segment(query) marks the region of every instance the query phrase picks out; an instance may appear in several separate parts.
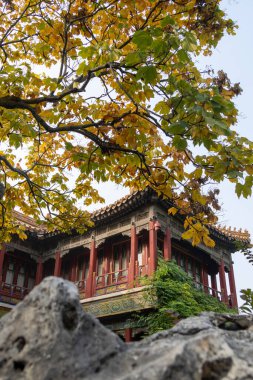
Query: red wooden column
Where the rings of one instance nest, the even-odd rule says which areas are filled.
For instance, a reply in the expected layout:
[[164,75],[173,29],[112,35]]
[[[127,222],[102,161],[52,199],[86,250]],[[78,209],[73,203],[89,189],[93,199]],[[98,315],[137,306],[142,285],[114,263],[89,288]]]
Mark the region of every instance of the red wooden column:
[[43,275],[43,266],[42,257],[39,257],[37,264],[36,276],[35,281],[35,285],[37,285],[42,281]]
[[4,245],[2,245],[0,251],[0,284],[2,281],[3,271],[3,267],[5,255],[6,253],[6,249]]
[[134,223],[132,223],[131,230],[131,237],[130,256],[130,261],[128,271],[128,286],[129,288],[133,288],[134,286],[135,274],[136,276],[135,269],[135,265],[137,258],[137,246],[138,240],[136,231],[136,227]]
[[126,328],[125,331],[125,342],[131,342],[132,340],[132,328]]
[[216,275],[214,274],[211,275],[211,279],[212,295],[213,297],[217,297],[217,284]]
[[151,220],[149,223],[149,275],[152,275],[154,272],[156,268],[156,264],[157,248],[157,242],[156,233],[154,225],[154,220]]
[[105,243],[104,248],[105,258],[104,262],[105,274],[108,276],[105,279],[105,286],[110,285],[111,275],[107,274],[110,273],[110,255],[111,251],[110,250],[110,246],[109,241],[106,240]]
[[85,297],[88,298],[93,296],[95,290],[93,285],[94,275],[96,273],[96,269],[97,253],[95,242],[95,239],[92,237],[90,249],[90,255],[89,268],[89,272],[87,280],[85,293]]
[[157,230],[161,227],[158,221],[156,220],[151,220],[149,223],[149,275],[151,275],[155,272],[157,264]]
[[229,277],[229,282],[231,295],[231,299],[232,307],[234,308],[238,308],[237,296],[235,282],[233,266],[233,264],[232,262],[230,266]]
[[60,277],[61,271],[61,267],[62,259],[60,254],[62,253],[59,250],[57,253],[56,251],[55,259],[54,276]]
[[167,227],[166,230],[164,238],[164,259],[168,261],[170,261],[172,257],[171,239],[171,231],[169,227]]
[[203,265],[202,270],[202,282],[204,287],[204,291],[205,293],[209,293],[208,284],[208,275],[206,265]]
[[224,260],[222,259],[220,264],[219,267],[219,276],[220,280],[221,294],[221,298],[222,302],[226,303],[226,304],[228,303],[228,299],[226,283],[225,271]]

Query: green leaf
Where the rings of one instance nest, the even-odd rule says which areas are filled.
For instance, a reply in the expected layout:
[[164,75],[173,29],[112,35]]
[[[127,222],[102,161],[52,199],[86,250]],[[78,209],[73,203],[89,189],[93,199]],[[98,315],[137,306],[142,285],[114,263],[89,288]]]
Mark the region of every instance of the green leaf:
[[197,40],[195,36],[190,32],[186,32],[185,34],[185,38],[182,42],[182,48],[188,51],[192,51],[192,52],[196,50],[197,48]]
[[73,145],[69,142],[65,142],[65,147],[67,151],[71,151],[73,149]]
[[164,16],[163,20],[161,20],[160,24],[163,28],[167,26],[168,25],[175,25],[175,20],[171,17],[169,15],[165,17]]
[[177,54],[178,58],[179,58],[180,62],[185,63],[189,61],[189,57],[186,51],[182,49],[180,49]]
[[167,55],[169,51],[168,43],[166,41],[159,39],[157,39],[153,41],[151,48],[155,56],[155,57],[159,58],[160,57],[161,59],[161,55]]
[[217,120],[216,119],[215,125],[228,136],[232,134],[230,133],[232,133],[228,127],[225,122]]
[[199,93],[201,92],[197,93],[196,98],[197,101],[204,102],[208,100],[209,98],[209,94],[205,93]]
[[141,62],[142,60],[140,52],[132,52],[134,53],[130,53],[126,56],[126,60],[125,61],[128,66],[136,65],[137,64]]
[[151,36],[147,31],[140,30],[136,32],[135,33],[132,40],[141,50],[146,50],[144,49],[151,46],[153,40]]
[[180,123],[175,123],[170,125],[168,129],[168,132],[171,134],[175,135],[179,135],[183,134],[188,127],[188,124],[186,122],[182,121],[178,122]]
[[220,120],[215,119],[209,116],[204,115],[206,121],[208,125],[212,127],[214,126],[218,127],[219,130],[227,136],[229,136],[233,133],[231,131],[226,124],[226,123]]
[[174,146],[180,151],[182,151],[186,149],[187,147],[187,141],[178,135],[173,138],[173,146]]
[[242,194],[243,190],[243,185],[241,183],[237,183],[235,189],[236,195],[237,193],[237,195],[239,199]]
[[92,46],[87,46],[89,47],[83,47],[81,48],[79,54],[77,54],[83,58],[92,58],[96,53],[97,55],[97,50],[96,48]]
[[161,114],[166,115],[170,112],[170,108],[166,101],[161,101],[159,102],[155,105],[154,110],[155,112],[159,112]]
[[145,83],[154,83],[156,78],[157,78],[157,72],[155,66],[146,66],[139,68],[139,69],[136,76],[137,79],[143,79]]
[[38,28],[40,31],[45,29],[46,23],[42,21],[42,22],[39,23]]
[[243,177],[243,173],[240,172],[235,170],[231,170],[233,171],[228,171],[228,178],[233,179],[231,178],[236,178],[241,177],[241,178]]
[[78,76],[84,74],[84,72],[87,72],[87,65],[85,61],[84,61],[78,66],[80,67],[78,67],[76,72]]
[[10,145],[15,147],[16,149],[20,147],[22,143],[22,136],[19,134],[12,133],[11,135],[10,133],[9,139]]

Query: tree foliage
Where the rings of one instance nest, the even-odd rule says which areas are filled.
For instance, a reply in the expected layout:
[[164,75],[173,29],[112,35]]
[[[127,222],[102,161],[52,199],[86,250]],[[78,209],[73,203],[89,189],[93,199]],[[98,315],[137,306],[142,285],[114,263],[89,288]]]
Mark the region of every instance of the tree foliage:
[[148,285],[146,297],[155,304],[157,304],[156,310],[151,312],[146,315],[141,315],[137,317],[137,321],[140,326],[146,326],[148,333],[152,334],[158,331],[170,328],[180,319],[200,314],[201,312],[210,311],[221,313],[233,313],[236,311],[229,308],[223,303],[217,299],[207,294],[202,290],[198,288],[191,277],[185,272],[173,261],[165,261],[160,258],[158,268],[153,277],[145,280],[145,284]]
[[202,191],[207,185],[227,179],[234,183],[237,196],[250,196],[253,182],[252,159],[252,142],[237,134],[235,127],[238,113],[232,99],[241,92],[239,84],[232,84],[223,70],[215,74],[210,70],[200,70],[195,63],[198,56],[210,54],[225,33],[234,33],[235,25],[219,7],[219,0],[19,0],[0,0],[0,142],[0,182],[4,184],[5,194],[1,202],[1,240],[9,240],[11,233],[18,233],[22,239],[25,232],[13,222],[12,211],[15,206],[38,221],[42,216],[49,229],[57,228],[66,231],[73,228],[81,232],[89,223],[89,215],[79,207],[102,200],[93,183],[111,181],[136,189],[151,185],[162,197],[173,199],[175,207],[169,212],[190,215],[186,222],[186,238],[191,238],[196,245],[202,240],[208,245],[213,245],[205,225],[216,220],[215,211],[219,208],[216,190]]
[[[253,314],[253,290],[249,288],[245,289],[242,289],[241,292],[240,296],[241,298],[244,302],[240,308],[240,310],[244,313],[249,314]],[[252,247],[252,243],[251,245],[247,244],[238,244],[238,248],[252,266],[253,264],[253,253],[251,249]]]
[[252,289],[248,288],[249,289],[245,289],[241,290],[241,298],[244,302],[240,309],[243,313],[249,314],[253,314],[253,293]]

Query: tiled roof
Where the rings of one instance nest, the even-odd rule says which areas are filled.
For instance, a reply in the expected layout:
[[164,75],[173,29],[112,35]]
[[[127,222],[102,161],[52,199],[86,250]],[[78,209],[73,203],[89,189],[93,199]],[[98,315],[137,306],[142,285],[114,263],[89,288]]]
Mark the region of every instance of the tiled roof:
[[[148,194],[150,195],[156,193],[149,188],[144,189],[146,190],[140,191],[134,191],[113,203],[96,211],[91,214],[92,219],[95,221],[108,215],[113,213],[117,214],[120,209],[124,206],[128,206],[130,201],[136,200],[137,197],[141,198]],[[231,241],[236,241],[246,243],[250,243],[250,235],[247,230],[243,231],[241,229],[237,230],[234,228],[233,230],[229,227],[218,225],[211,225],[210,228],[211,232],[215,232]],[[165,203],[168,203],[167,207],[169,207],[169,201]]]
[[104,215],[109,212],[119,210],[117,209],[125,204],[128,204],[131,200],[136,198],[138,195],[142,195],[144,192],[148,192],[145,190],[143,191],[138,191],[132,192],[129,194],[121,198],[113,203],[106,206],[93,212],[91,215],[92,220],[93,219],[97,219],[97,217]]
[[230,227],[223,226],[223,227],[220,225],[216,225],[218,226],[212,226],[212,229],[216,230],[216,231],[225,236],[230,240],[238,241],[248,243],[250,243],[250,235],[248,231],[246,230],[242,231],[242,229],[236,230],[236,228],[233,229]]
[[19,212],[15,210],[14,209],[13,214],[14,218],[16,219],[18,223],[26,228],[26,231],[35,232],[38,234],[45,233],[46,231],[46,227],[43,227],[43,225],[38,225],[34,220],[34,219]]
[[[151,199],[152,196],[156,195],[155,191],[148,187],[146,189],[139,191],[135,191],[121,198],[113,203],[91,213],[91,218],[95,223],[104,219],[108,216],[119,215],[122,211],[124,212],[130,208],[138,206],[143,201]],[[250,243],[250,235],[247,230],[243,231],[240,229],[237,231],[235,227],[233,230],[229,227],[218,225],[211,225],[210,228],[211,232],[216,233],[226,238],[231,241],[236,241],[246,243]],[[30,217],[28,217],[19,212],[14,211],[14,215],[17,220],[30,231],[35,232],[39,234],[43,234],[47,232],[46,227],[43,227],[43,225],[39,225]],[[164,201],[167,207],[170,207],[169,201]]]

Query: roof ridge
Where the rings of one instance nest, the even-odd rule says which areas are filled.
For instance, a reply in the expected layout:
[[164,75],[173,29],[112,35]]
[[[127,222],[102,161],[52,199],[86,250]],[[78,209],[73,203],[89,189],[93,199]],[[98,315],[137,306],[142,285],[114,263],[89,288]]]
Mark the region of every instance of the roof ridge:
[[38,232],[39,233],[44,232],[46,231],[46,227],[42,225],[39,225],[33,218],[22,213],[16,210],[13,210],[13,215],[16,220],[30,231]]
[[91,213],[91,217],[95,217],[106,212],[107,211],[121,205],[130,199],[133,198],[139,193],[146,191],[147,188],[143,190],[137,190],[126,195],[120,198],[114,202],[103,207]]
[[236,229],[238,228],[234,227],[233,230],[231,226],[221,226],[221,224],[217,224],[219,225],[212,225],[212,228],[216,229],[217,231],[230,238],[234,239],[238,238],[243,241],[247,241],[250,242],[250,234],[248,230],[246,229],[245,228],[243,232],[242,229],[243,228]]

